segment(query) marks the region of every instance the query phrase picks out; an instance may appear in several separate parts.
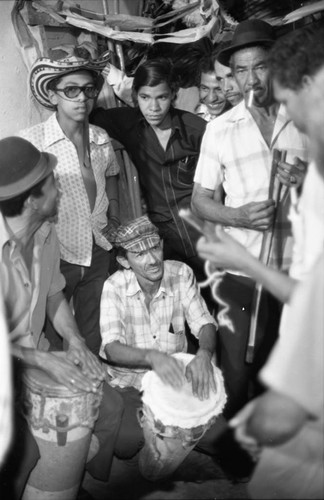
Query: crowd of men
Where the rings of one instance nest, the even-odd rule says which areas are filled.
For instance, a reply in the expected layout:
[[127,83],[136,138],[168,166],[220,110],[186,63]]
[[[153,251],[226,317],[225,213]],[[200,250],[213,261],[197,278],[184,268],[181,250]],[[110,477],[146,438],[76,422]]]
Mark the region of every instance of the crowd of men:
[[[1,317],[7,327],[13,355],[15,422],[11,444],[6,439],[0,452],[0,482],[7,497],[20,499],[30,473],[42,456],[22,413],[21,376],[26,367],[42,368],[52,379],[74,391],[97,392],[103,385],[103,397],[94,431],[99,449],[88,461],[85,468],[95,479],[108,481],[113,455],[125,460],[136,455],[144,445],[144,435],[136,416],[141,404],[141,381],[147,370],[154,370],[164,383],[180,389],[186,378],[192,385],[193,394],[202,401],[216,391],[212,363],[215,359],[223,374],[228,399],[225,410],[201,440],[196,449],[222,459],[222,440],[231,425],[244,449],[240,454],[231,440],[226,450],[247,464],[250,474],[256,465],[250,487],[252,498],[322,498],[324,494],[323,459],[323,313],[324,119],[324,30],[320,27],[302,29],[276,41],[273,26],[261,20],[248,20],[237,25],[231,43],[219,47],[213,56],[202,59],[199,69],[199,103],[193,113],[175,106],[178,90],[170,61],[163,59],[147,60],[138,67],[130,85],[124,74],[116,87],[125,89],[127,106],[107,110],[94,104],[104,81],[120,75],[105,55],[94,61],[73,55],[56,61],[41,57],[32,67],[30,77],[31,90],[38,103],[54,112],[46,121],[0,141],[0,241]],[[137,169],[147,213],[133,221],[120,221],[118,190],[119,166],[109,138],[121,141]],[[205,259],[222,269],[214,296],[201,293],[197,283],[205,278]],[[8,434],[12,393],[1,393],[0,431]],[[190,208],[204,223],[205,239],[179,216],[180,208]],[[196,338],[197,348],[185,371],[173,354],[188,351],[188,331]],[[251,341],[251,326],[256,319],[252,358],[247,359],[247,347]],[[55,357],[55,350],[66,350],[66,358]]]

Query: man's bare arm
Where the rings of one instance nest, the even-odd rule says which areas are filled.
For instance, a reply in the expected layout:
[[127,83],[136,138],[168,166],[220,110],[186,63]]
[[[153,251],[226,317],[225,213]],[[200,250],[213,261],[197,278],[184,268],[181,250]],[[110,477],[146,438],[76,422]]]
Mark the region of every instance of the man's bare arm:
[[108,362],[125,367],[146,368],[154,370],[165,383],[177,388],[181,387],[184,381],[184,371],[180,362],[171,356],[167,354],[154,349],[143,349],[126,345],[116,341],[110,343],[105,345],[105,352]]
[[204,188],[199,184],[195,182],[191,202],[191,207],[194,214],[203,219],[212,222],[218,223],[226,226],[239,227],[263,231],[269,228],[272,224],[275,207],[275,202],[271,199],[258,202],[251,202],[236,208],[229,207],[224,205],[222,200],[223,196],[223,191],[220,185],[215,191]]
[[197,243],[197,250],[200,257],[214,263],[217,268],[234,269],[249,276],[254,280],[259,283],[283,303],[289,302],[297,281],[280,271],[271,268],[265,265],[248,252],[243,246],[224,231],[221,226],[217,225],[213,232],[209,229],[210,237],[210,242],[205,238],[201,238]]

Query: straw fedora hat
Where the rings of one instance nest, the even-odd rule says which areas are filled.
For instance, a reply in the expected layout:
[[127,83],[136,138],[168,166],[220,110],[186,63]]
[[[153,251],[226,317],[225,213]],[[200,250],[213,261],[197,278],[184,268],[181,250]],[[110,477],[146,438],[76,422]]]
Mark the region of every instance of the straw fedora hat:
[[99,75],[108,63],[110,58],[110,53],[106,52],[97,59],[85,59],[75,55],[57,60],[52,60],[48,58],[39,58],[33,65],[31,69],[29,78],[31,90],[34,96],[39,103],[45,107],[50,109],[54,109],[48,97],[48,85],[52,80],[77,71],[86,70],[93,72]]
[[266,46],[271,46],[275,41],[275,35],[273,27],[268,23],[262,20],[256,19],[243,21],[238,24],[234,32],[231,43],[218,54],[217,60],[222,64],[226,66],[229,66],[231,55],[237,51],[246,47],[259,45]]
[[44,152],[40,152],[35,146],[28,141],[20,137],[11,136],[0,140],[0,201],[11,199],[27,191],[49,175],[53,170],[57,163],[56,155]]

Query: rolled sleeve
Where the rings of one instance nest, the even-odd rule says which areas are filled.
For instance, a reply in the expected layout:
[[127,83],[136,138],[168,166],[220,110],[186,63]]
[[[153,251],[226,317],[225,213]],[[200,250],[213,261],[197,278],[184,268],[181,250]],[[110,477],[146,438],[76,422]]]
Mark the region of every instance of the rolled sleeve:
[[218,158],[217,148],[217,144],[219,140],[218,135],[213,123],[209,123],[207,126],[206,131],[203,137],[201,147],[200,153],[195,173],[194,182],[201,185],[204,188],[213,190],[223,183],[223,173],[221,164]]
[[107,359],[105,352],[106,345],[112,342],[117,341],[126,344],[125,327],[125,323],[121,297],[119,295],[116,291],[113,284],[108,280],[105,281],[101,298],[100,313],[100,329],[102,341],[99,354],[102,358]]

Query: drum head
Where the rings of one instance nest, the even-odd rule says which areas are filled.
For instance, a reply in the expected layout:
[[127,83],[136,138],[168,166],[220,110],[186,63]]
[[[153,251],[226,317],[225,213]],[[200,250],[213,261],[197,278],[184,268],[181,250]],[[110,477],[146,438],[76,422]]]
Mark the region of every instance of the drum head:
[[[164,425],[179,426],[183,428],[191,428],[206,424],[211,418],[216,416],[221,413],[226,401],[226,397],[222,375],[219,369],[213,364],[217,393],[211,391],[208,400],[201,400],[192,394],[192,384],[186,380],[180,389],[176,389],[169,385],[163,383],[159,376],[153,371],[148,371],[144,376],[142,381],[143,403],[149,407],[155,418],[161,421]],[[185,353],[177,353],[172,355],[183,363],[185,373],[185,367],[195,356]]]

